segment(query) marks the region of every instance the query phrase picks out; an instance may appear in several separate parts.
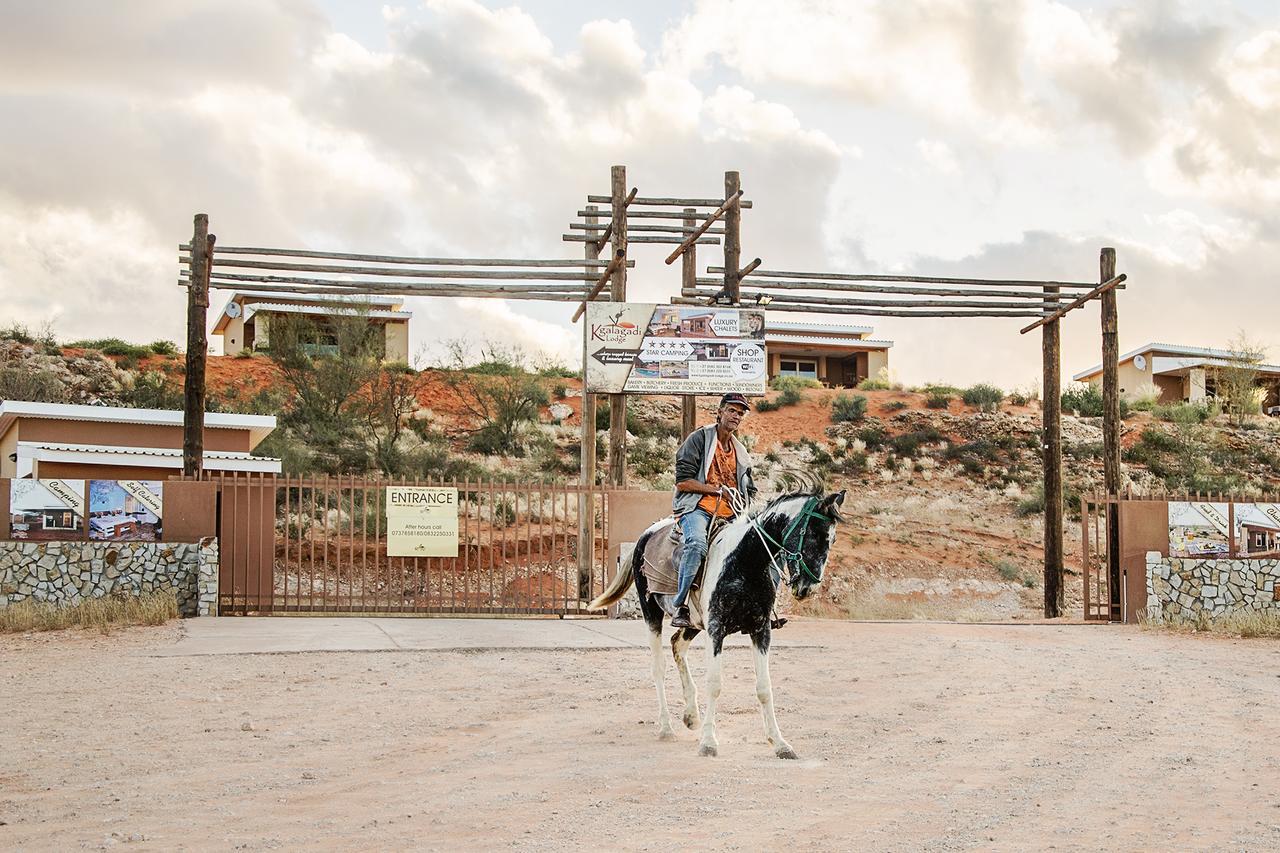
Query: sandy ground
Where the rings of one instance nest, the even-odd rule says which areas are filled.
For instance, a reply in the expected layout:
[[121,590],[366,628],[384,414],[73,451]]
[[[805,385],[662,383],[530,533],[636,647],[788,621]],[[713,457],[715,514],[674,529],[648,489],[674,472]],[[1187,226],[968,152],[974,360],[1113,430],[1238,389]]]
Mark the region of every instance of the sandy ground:
[[[802,760],[777,761],[762,738],[749,651],[727,650],[718,759],[697,758],[695,735],[682,730],[676,742],[658,742],[647,649],[372,652],[172,656],[187,629],[178,624],[99,637],[74,633],[0,638],[0,849],[59,850],[127,845],[130,849],[743,849],[1276,849],[1280,844],[1280,745],[1275,726],[1280,677],[1276,644],[1153,634],[1118,626],[885,624],[803,621],[784,629],[791,644],[775,649],[773,668],[780,723]],[[673,696],[679,685],[669,668],[667,686]]]

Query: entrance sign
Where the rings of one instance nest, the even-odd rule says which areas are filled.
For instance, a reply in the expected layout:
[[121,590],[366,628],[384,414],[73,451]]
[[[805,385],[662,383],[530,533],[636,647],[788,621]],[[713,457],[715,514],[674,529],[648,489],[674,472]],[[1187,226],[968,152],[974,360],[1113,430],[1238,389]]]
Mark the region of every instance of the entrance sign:
[[585,390],[591,393],[626,393],[719,395],[731,392],[762,396],[766,390],[767,361],[764,337],[764,311],[759,309],[724,308],[716,306],[694,307],[647,303],[592,303],[587,306],[587,348]]
[[458,557],[458,497],[456,488],[444,487],[387,486],[386,491],[387,538],[387,555],[405,557]]

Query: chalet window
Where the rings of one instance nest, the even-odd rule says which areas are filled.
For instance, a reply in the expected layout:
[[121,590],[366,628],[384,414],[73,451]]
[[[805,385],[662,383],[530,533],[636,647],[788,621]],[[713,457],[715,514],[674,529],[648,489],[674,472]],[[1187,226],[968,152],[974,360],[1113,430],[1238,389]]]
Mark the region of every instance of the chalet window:
[[780,359],[778,376],[797,376],[817,379],[817,360],[787,359]]
[[74,514],[71,510],[57,510],[53,511],[46,511],[42,525],[45,530],[63,530],[74,529],[75,525]]

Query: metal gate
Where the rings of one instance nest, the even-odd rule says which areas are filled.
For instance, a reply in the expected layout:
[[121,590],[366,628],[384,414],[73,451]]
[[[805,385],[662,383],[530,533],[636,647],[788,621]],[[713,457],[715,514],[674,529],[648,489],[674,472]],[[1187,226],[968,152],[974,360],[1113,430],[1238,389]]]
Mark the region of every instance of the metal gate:
[[[584,605],[604,588],[608,508],[608,492],[571,485],[537,482],[405,480],[374,481],[351,478],[311,478],[252,476],[214,478],[219,490],[219,614],[224,615],[310,613],[341,614],[447,614],[564,615],[584,612]],[[458,488],[458,557],[388,557],[387,549],[386,487],[416,485]],[[580,550],[580,526],[586,537]]]
[[1117,503],[1117,498],[1101,495],[1081,496],[1083,603],[1085,621],[1118,621],[1121,602],[1113,593],[1119,593],[1119,585],[1113,583],[1109,557],[1114,536],[1108,536],[1114,526],[1108,524],[1108,516]]

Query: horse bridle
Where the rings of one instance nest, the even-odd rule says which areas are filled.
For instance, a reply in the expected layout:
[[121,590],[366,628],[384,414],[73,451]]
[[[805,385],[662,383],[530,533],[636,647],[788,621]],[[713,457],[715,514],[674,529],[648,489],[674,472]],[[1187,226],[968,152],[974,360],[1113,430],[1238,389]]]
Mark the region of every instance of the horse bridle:
[[[748,516],[749,523],[757,532],[770,559],[772,574],[776,575],[775,586],[785,581],[789,586],[796,572],[807,577],[814,583],[820,583],[821,577],[808,566],[803,554],[804,546],[811,519],[825,517],[815,510],[820,498],[813,496],[807,499],[805,505],[782,534],[781,541],[776,540],[765,531],[756,517]],[[745,512],[750,504],[735,490],[729,493],[730,504],[736,513]],[[786,543],[798,534],[798,539],[793,549]],[[778,554],[782,556],[782,568],[778,564]],[[778,550],[773,550],[770,545]]]

